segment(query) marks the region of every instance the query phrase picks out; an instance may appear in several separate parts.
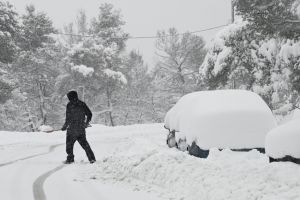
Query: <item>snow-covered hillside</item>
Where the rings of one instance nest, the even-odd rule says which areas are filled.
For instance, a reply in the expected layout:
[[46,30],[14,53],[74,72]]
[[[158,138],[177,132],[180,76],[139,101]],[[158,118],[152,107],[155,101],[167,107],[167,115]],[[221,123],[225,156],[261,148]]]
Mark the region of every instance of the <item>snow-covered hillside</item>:
[[256,151],[244,152],[233,152],[229,150],[220,151],[213,149],[207,159],[196,158],[175,149],[169,149],[165,143],[167,133],[164,129],[162,124],[149,124],[118,127],[111,128],[99,125],[95,125],[87,130],[88,138],[97,158],[97,162],[92,165],[88,163],[84,152],[77,143],[75,147],[75,164],[65,165],[60,164],[65,158],[65,136],[64,132],[46,133],[22,133],[0,132],[0,195],[1,199],[17,200],[22,199],[73,199],[83,199],[87,200],[94,199],[159,199],[248,199],[300,199],[300,166],[292,163],[273,163],[269,164],[267,156]]

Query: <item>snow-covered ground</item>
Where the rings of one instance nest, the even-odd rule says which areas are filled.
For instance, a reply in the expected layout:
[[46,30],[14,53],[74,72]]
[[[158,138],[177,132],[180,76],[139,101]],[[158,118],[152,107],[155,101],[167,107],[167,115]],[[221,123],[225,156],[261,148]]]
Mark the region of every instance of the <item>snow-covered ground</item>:
[[163,128],[163,124],[149,124],[118,127],[111,128],[99,125],[95,125],[87,130],[87,136],[97,158],[97,162],[92,165],[88,163],[84,152],[76,142],[75,149],[75,164],[65,165],[60,164],[65,158],[65,136],[64,132],[44,133],[22,133],[0,132],[0,198],[6,200],[35,199],[70,199],[74,200],[79,199],[129,199],[133,200],[138,199],[154,200],[167,199],[259,199],[300,199],[300,166],[292,163],[273,163],[269,164],[267,156],[256,151],[246,152],[233,152],[229,150],[212,150],[207,160],[190,156],[184,152],[168,148],[165,142],[167,133]]

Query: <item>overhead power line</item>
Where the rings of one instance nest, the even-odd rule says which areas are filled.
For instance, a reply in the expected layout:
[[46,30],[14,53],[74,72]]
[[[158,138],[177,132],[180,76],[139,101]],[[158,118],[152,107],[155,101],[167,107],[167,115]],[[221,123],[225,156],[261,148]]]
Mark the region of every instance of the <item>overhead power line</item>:
[[[104,37],[96,35],[82,35],[78,34],[60,33],[55,33],[58,35],[74,36],[79,37],[87,37],[104,38],[121,39],[125,38],[123,37]],[[189,33],[193,34],[203,32],[220,28],[227,26],[229,25],[227,23],[226,25],[222,25],[208,28],[194,31],[188,32],[186,33]],[[158,36],[130,36],[126,38],[129,39],[155,39],[160,37]],[[177,35],[184,35],[185,33],[177,33],[179,34],[174,34]],[[169,37],[173,35],[171,35],[166,35],[163,37]]]

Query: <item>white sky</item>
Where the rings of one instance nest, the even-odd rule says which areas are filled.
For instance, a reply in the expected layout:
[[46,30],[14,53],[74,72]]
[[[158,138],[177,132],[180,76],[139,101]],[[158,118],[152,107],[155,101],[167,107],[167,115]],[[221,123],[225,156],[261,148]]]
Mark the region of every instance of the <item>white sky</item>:
[[[117,9],[120,9],[126,24],[123,28],[132,36],[149,36],[156,35],[157,30],[167,29],[171,27],[175,27],[181,32],[192,31],[204,29],[229,23],[231,15],[230,12],[230,0],[108,0],[104,1],[100,0],[7,0],[13,4],[19,13],[24,13],[24,9],[26,5],[31,4],[35,5],[36,10],[46,12],[53,21],[55,27],[59,29],[63,27],[63,25],[75,21],[77,13],[81,9],[85,10],[89,18],[97,16],[98,10],[100,4],[106,2],[112,3]],[[155,39],[140,39],[138,40],[132,40],[128,41],[127,45],[129,49],[137,49],[144,57],[145,61],[151,65],[154,63],[154,52],[155,50],[154,45]],[[200,34],[208,41],[214,36],[217,30],[213,30]]]

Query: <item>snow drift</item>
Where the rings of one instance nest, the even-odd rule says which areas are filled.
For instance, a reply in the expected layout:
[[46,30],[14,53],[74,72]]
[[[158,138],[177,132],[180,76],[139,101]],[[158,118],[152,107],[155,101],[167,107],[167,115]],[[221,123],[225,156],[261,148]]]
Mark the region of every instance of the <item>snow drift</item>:
[[209,149],[214,147],[219,148],[244,149],[245,148],[264,148],[265,136],[270,130],[276,126],[276,121],[271,111],[264,101],[256,94],[252,92],[243,90],[219,90],[217,91],[204,91],[192,93],[184,96],[178,102],[167,114],[165,120],[165,126],[171,130],[175,130],[179,132],[180,137],[185,136],[188,144],[191,144],[194,140],[201,149]]
[[[111,184],[123,187],[128,187],[136,191],[146,191],[151,194],[158,195],[160,199],[187,200],[222,200],[226,199],[231,200],[252,200],[256,199],[263,200],[294,200],[299,199],[300,189],[300,167],[291,163],[274,163],[270,164],[266,155],[254,150],[247,152],[236,152],[229,150],[220,151],[216,149],[212,149],[207,159],[199,159],[182,152],[167,147],[164,142],[165,134],[161,124],[155,125],[138,125],[118,127],[107,127],[98,130],[97,135],[97,141],[102,141],[96,147],[102,152],[101,146],[106,145],[115,147],[110,149],[110,153],[99,159],[95,165],[81,165],[77,173],[76,171],[78,183],[89,181],[96,183],[100,183]],[[124,196],[123,199],[129,199]]]
[[286,156],[291,156],[295,158],[300,158],[300,148],[299,144],[300,138],[300,119],[298,118],[277,127],[269,132],[266,137],[266,144],[265,142],[266,153],[271,157],[276,159],[285,157]]
[[50,132],[54,131],[53,127],[47,125],[43,125],[39,127],[38,130],[42,132]]

